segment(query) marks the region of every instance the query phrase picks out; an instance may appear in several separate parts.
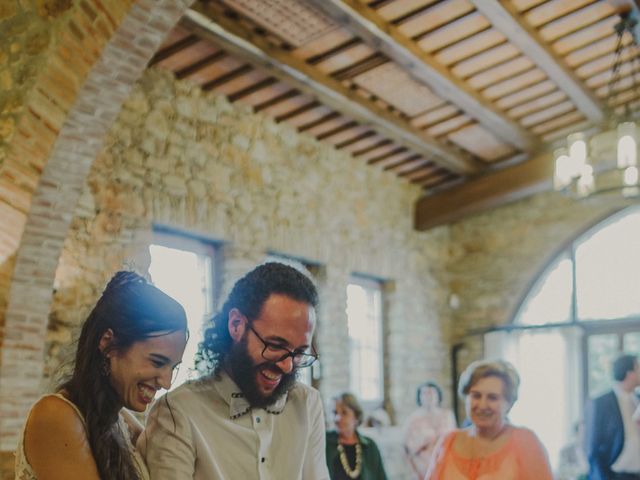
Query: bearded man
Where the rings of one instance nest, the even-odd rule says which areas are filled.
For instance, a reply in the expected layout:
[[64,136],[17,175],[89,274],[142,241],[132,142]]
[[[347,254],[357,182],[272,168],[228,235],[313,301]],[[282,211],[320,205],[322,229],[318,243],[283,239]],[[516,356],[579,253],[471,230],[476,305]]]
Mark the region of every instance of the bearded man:
[[199,370],[207,373],[200,379],[188,382],[158,400],[150,411],[145,432],[139,436],[138,448],[145,459],[154,480],[177,480],[190,479],[251,480],[329,480],[325,459],[325,425],[321,400],[317,391],[296,381],[297,370],[311,365],[317,358],[311,343],[316,317],[317,291],[310,279],[294,268],[278,263],[267,263],[254,269],[235,284],[222,310],[213,320],[213,326],[206,330],[197,361]]

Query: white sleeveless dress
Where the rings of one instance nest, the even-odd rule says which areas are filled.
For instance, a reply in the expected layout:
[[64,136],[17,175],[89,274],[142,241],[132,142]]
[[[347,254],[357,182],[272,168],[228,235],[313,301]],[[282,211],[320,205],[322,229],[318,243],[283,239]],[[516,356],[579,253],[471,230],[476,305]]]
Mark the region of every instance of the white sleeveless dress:
[[[27,460],[24,451],[24,437],[26,426],[26,421],[25,425],[20,436],[16,451],[15,468],[15,480],[37,480],[37,477]],[[148,471],[145,463],[132,444],[128,432],[128,427],[123,417],[120,414],[119,421],[119,425],[124,435],[127,444],[132,453],[139,474],[140,480],[150,480]],[[85,424],[83,416],[75,404],[59,393],[44,396],[54,396],[62,400],[72,407],[82,421],[83,425]]]

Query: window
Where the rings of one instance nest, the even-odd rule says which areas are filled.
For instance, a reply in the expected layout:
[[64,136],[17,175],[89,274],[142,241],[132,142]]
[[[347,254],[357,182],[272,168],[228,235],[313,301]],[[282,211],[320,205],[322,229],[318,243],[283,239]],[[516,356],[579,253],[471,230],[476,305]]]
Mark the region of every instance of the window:
[[640,304],[637,300],[640,296],[640,231],[640,207],[632,207],[606,220],[578,238],[547,267],[522,303],[513,322],[522,325],[544,325],[569,322],[640,320]]
[[579,420],[585,399],[601,393],[612,386],[611,362],[623,351],[639,352],[640,342],[640,248],[640,207],[636,206],[625,210],[604,221],[576,239],[554,259],[539,277],[523,301],[514,318],[512,331],[493,332],[484,337],[486,357],[503,357],[513,362],[521,376],[520,398],[510,413],[511,421],[527,426],[536,432],[548,449],[553,465],[557,459],[559,450],[570,438],[574,423]]
[[379,403],[384,399],[383,336],[383,309],[382,286],[381,282],[366,278],[354,276],[347,287],[347,314],[350,354],[350,389],[364,403]]
[[[272,262],[276,262],[288,265],[302,272],[313,280],[318,289],[317,278],[320,272],[320,266],[310,263],[300,259],[276,253],[269,253],[265,259],[264,263]],[[319,361],[316,361],[311,367],[298,369],[298,381],[314,388],[318,388],[318,382],[320,375]],[[314,333],[314,340],[311,341],[315,349],[316,348],[315,335],[318,326],[316,324],[316,329]]]
[[569,322],[571,318],[571,307],[573,287],[572,278],[572,262],[566,253],[560,256],[540,277],[529,293],[528,300],[521,308],[518,318],[518,323],[524,325],[540,325]]
[[154,284],[159,288],[182,304],[186,311],[190,336],[183,356],[183,360],[172,386],[174,388],[193,376],[195,368],[195,354],[202,339],[204,322],[212,316],[214,309],[214,289],[216,275],[215,248],[212,244],[184,236],[159,231],[154,233],[153,244],[149,247],[151,258],[149,273]]
[[613,320],[627,318],[640,317],[640,247],[640,208],[635,208],[606,222],[599,228],[582,237],[577,243],[575,250],[576,282],[576,298],[577,316],[579,320]]

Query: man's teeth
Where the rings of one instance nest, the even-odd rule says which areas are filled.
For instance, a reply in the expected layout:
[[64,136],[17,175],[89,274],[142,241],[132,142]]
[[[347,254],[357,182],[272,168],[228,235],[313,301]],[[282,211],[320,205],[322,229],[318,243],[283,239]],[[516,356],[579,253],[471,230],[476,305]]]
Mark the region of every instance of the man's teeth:
[[268,370],[264,370],[263,369],[262,374],[270,380],[278,380],[280,377],[280,375],[269,371]]
[[138,388],[141,393],[144,400],[148,402],[149,402],[154,399],[155,393],[155,389],[153,389],[147,386],[143,385],[138,385]]

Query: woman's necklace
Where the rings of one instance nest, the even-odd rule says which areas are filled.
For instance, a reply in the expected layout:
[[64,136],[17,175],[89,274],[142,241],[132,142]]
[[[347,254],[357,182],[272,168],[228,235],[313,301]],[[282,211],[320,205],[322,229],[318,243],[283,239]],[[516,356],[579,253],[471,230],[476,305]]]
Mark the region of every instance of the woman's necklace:
[[338,443],[338,448],[339,456],[342,467],[349,478],[354,479],[358,478],[361,472],[362,462],[362,452],[361,445],[359,442],[355,444],[355,465],[353,469],[351,469],[348,460],[345,450],[342,444]]

